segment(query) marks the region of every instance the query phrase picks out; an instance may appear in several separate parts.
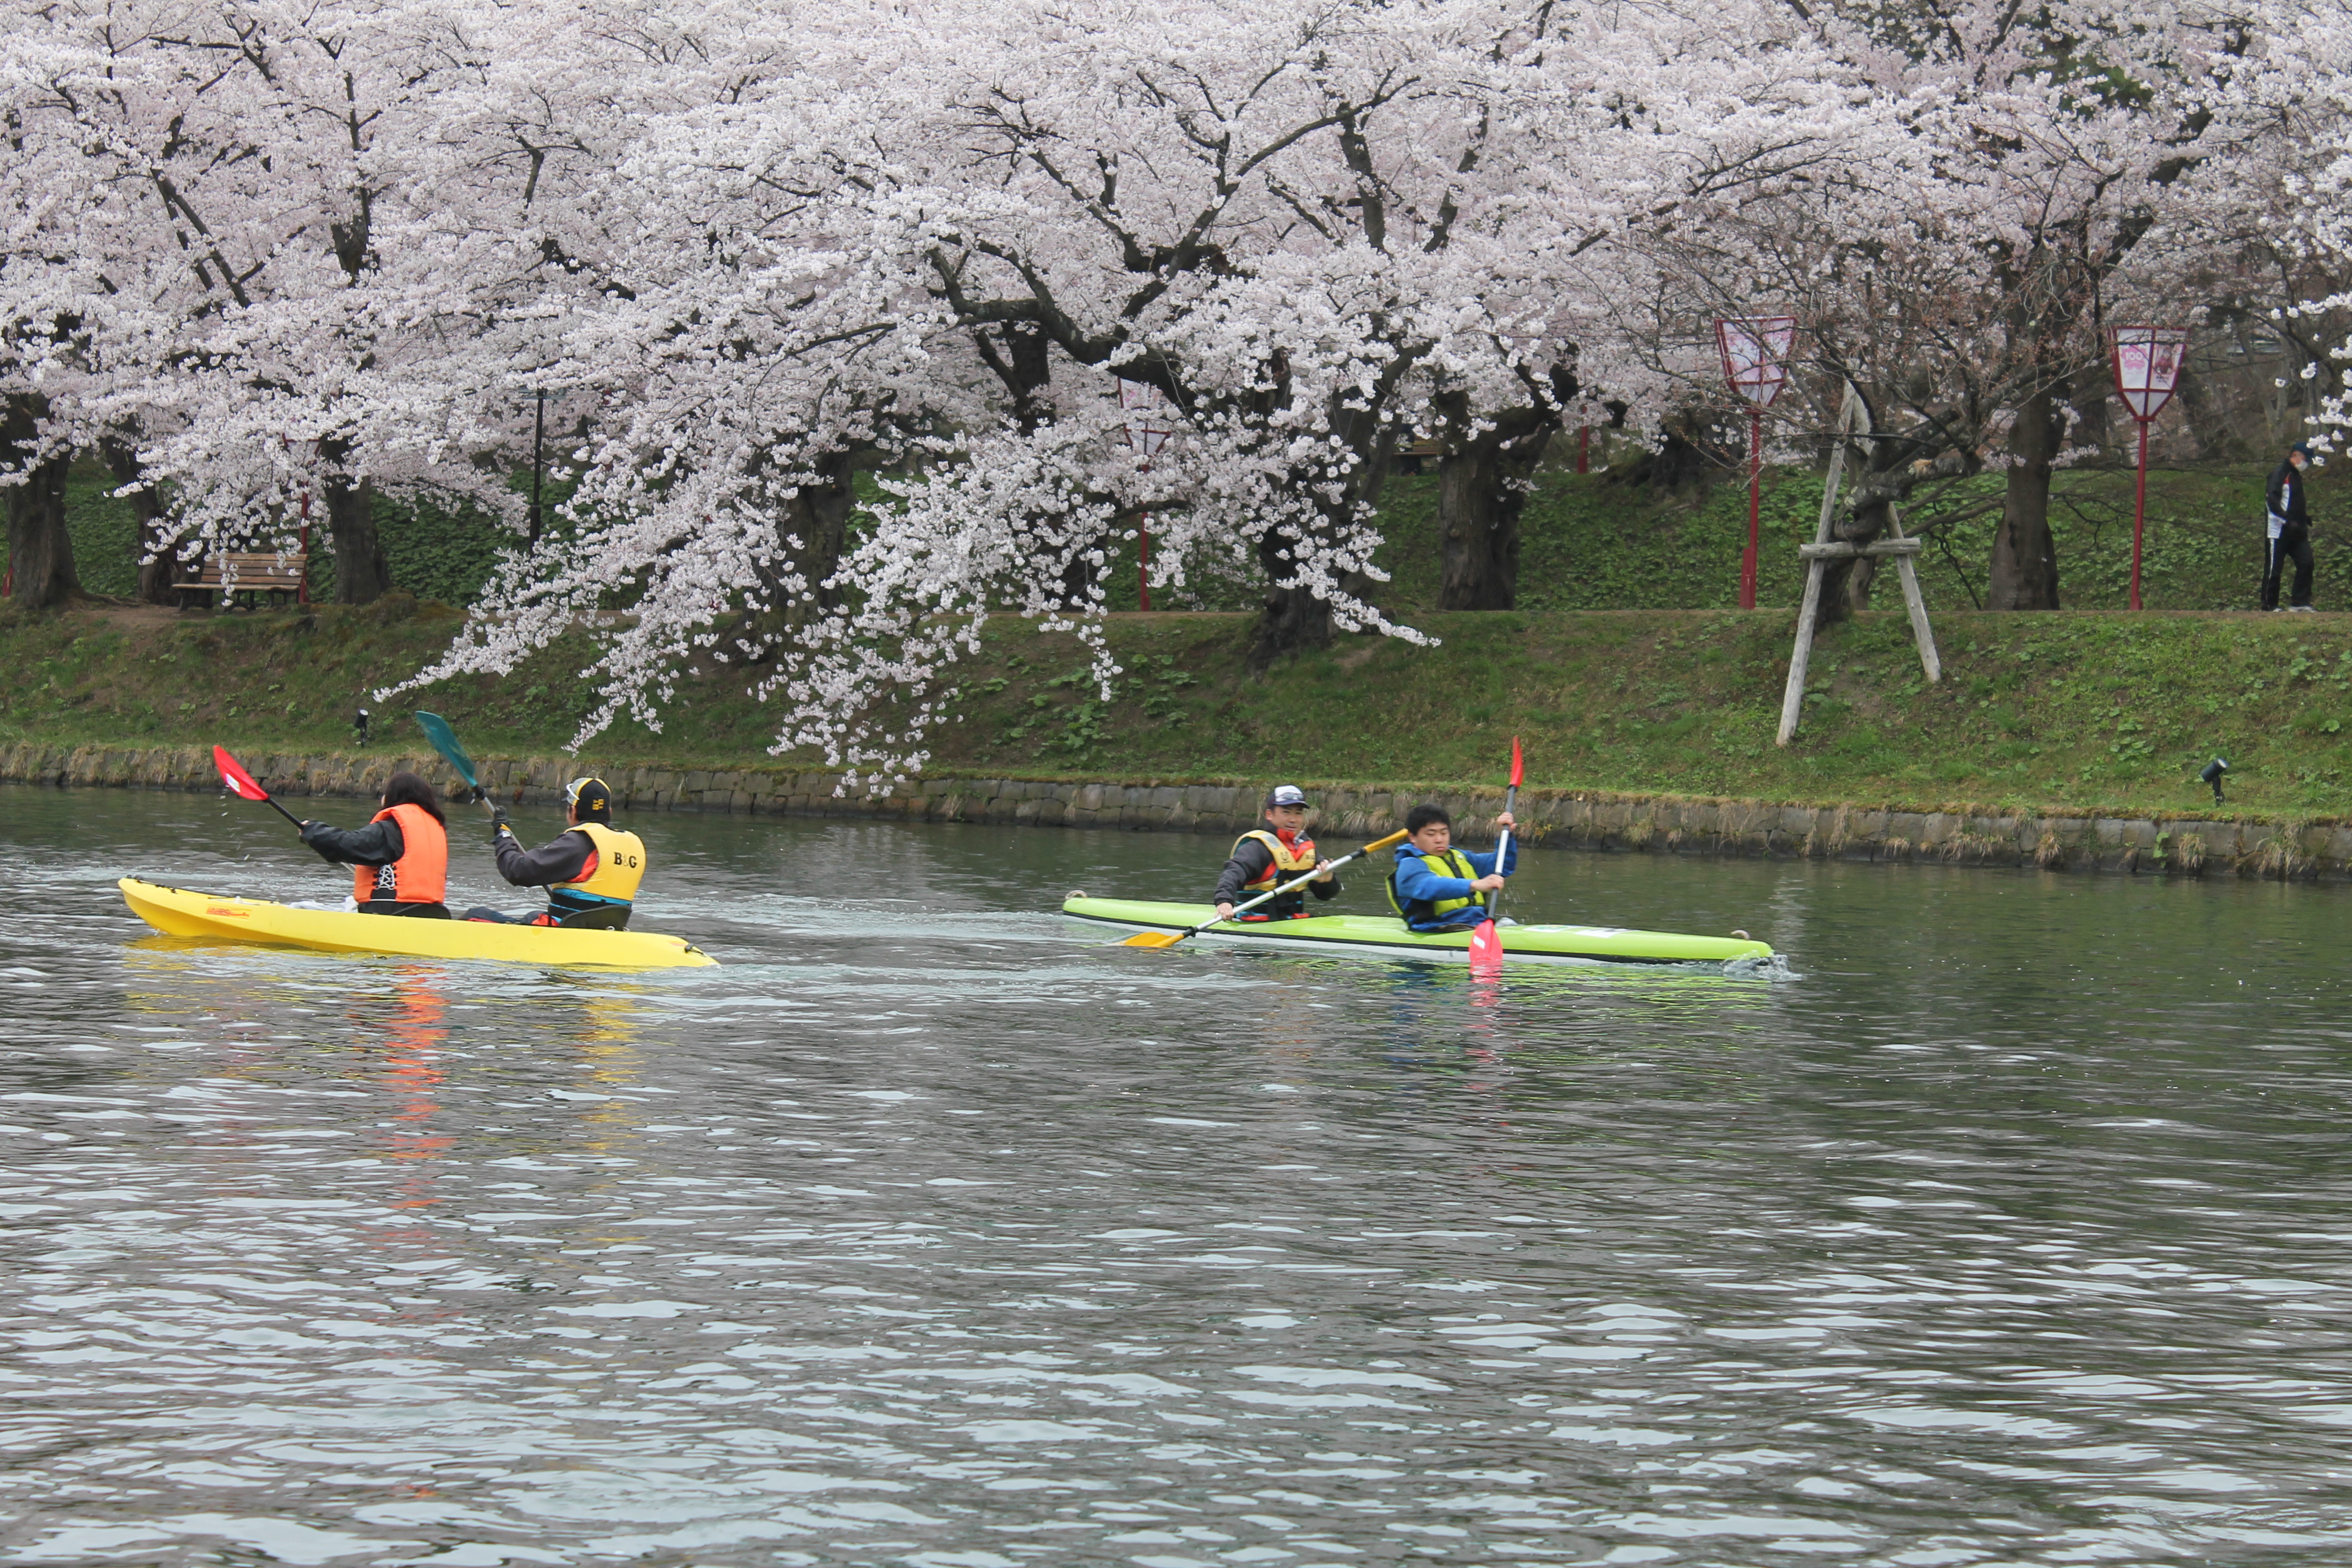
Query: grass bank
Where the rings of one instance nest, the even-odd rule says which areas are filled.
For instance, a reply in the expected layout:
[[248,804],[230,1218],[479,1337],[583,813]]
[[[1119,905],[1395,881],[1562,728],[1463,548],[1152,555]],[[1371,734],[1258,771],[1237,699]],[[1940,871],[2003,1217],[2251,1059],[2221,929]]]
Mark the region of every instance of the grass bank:
[[[1443,785],[1494,781],[1513,733],[1525,738],[1532,782],[1566,788],[1670,792],[1801,803],[2114,815],[2178,814],[2209,799],[2192,775],[2216,752],[2231,759],[2231,806],[2247,815],[2304,820],[2344,816],[2352,778],[2352,616],[2192,614],[1939,615],[1948,679],[1924,685],[1900,615],[1870,615],[1829,635],[1816,655],[1803,733],[1787,751],[1772,744],[1793,616],[1785,612],[1655,610],[1437,616],[1424,619],[1437,647],[1358,637],[1254,679],[1243,668],[1249,622],[1238,614],[1115,616],[1110,632],[1126,672],[1108,702],[1090,687],[1076,639],[1001,620],[967,677],[960,721],[943,731],[933,767],[1035,777],[1212,781],[1276,779]],[[351,710],[365,691],[416,669],[456,629],[455,613],[397,599],[366,609],[184,616],[117,609],[0,620],[0,742],[149,746],[210,743],[315,754],[352,751]],[[414,703],[448,714],[476,750],[522,756],[560,751],[583,713],[585,641],[553,649],[509,679],[455,681]],[[593,750],[599,765],[765,766],[769,722],[726,674],[688,683],[663,734],[617,724]],[[406,704],[376,716],[379,750],[415,749]]]
[[[1552,470],[1541,474],[1523,514],[1519,607],[1530,610],[1727,608],[1734,605],[1747,524],[1747,490],[1736,482],[1664,496],[1596,475]],[[2160,470],[2150,474],[2144,601],[2158,610],[2252,608],[2263,558],[2261,465]],[[2055,476],[2052,512],[2063,604],[2070,608],[2124,608],[2127,596],[2134,476],[2127,469],[2077,468]],[[476,597],[509,537],[475,511],[378,499],[375,512],[394,584],[421,600],[464,605]],[[1909,520],[1960,519],[1936,530],[1919,564],[1930,607],[1959,613],[1981,605],[2001,479],[1987,474],[1948,490]],[[1386,541],[1375,557],[1392,580],[1377,595],[1394,615],[1421,617],[1434,609],[1440,576],[1435,477],[1399,475],[1389,481],[1381,520]],[[99,469],[84,467],[68,486],[68,520],[82,584],[93,593],[126,596],[135,590],[136,528]],[[1793,606],[1802,586],[1796,550],[1815,530],[1823,479],[1808,469],[1771,468],[1763,477],[1759,602]],[[1253,563],[1194,561],[1186,586],[1154,594],[1160,609],[1248,610],[1263,596],[1263,580]],[[2339,548],[2326,522],[2352,509],[2352,493],[2337,500],[2338,473],[2321,470],[2311,487],[2319,524],[2317,600],[2324,606],[2352,609],[2352,549]],[[1134,543],[1125,543],[1108,575],[1112,609],[1136,608]],[[322,529],[312,535],[314,595],[331,597],[332,567]]]

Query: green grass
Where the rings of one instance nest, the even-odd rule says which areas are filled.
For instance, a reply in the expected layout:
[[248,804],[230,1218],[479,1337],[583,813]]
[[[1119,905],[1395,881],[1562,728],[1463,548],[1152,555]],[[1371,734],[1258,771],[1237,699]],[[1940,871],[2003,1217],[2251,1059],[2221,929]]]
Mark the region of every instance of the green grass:
[[[1519,612],[1427,617],[1439,647],[1358,637],[1254,679],[1244,672],[1247,616],[1202,614],[1114,617],[1110,635],[1126,671],[1108,702],[1087,682],[1076,640],[1010,619],[992,624],[982,659],[966,668],[961,720],[943,731],[934,767],[1071,777],[1337,781],[1444,784],[1496,780],[1512,734],[1525,739],[1531,784],[1685,793],[1795,801],[2128,813],[2192,812],[2210,800],[2193,773],[2213,753],[2228,756],[2232,809],[2289,818],[2343,815],[2352,770],[2352,617],[2151,615],[1939,615],[1947,681],[1925,686],[1901,616],[1878,612],[1830,633],[1815,655],[1803,731],[1787,751],[1772,745],[1792,621],[1786,611]],[[0,655],[19,676],[0,694],[0,742],[122,745],[227,743],[251,751],[347,752],[351,710],[368,689],[401,679],[446,642],[455,615],[398,598],[368,609],[177,616],[106,610],[0,620]],[[590,698],[574,677],[591,650],[576,637],[502,680],[461,679],[378,715],[375,751],[418,751],[412,707],[440,710],[482,754],[552,754],[568,741]],[[772,721],[742,695],[737,674],[686,681],[661,736],[621,723],[592,749],[597,765],[764,766]]]
[[[1738,483],[1664,500],[1597,476],[1543,475],[1523,514],[1519,609],[1732,608],[1747,529],[1747,490]],[[2150,609],[2252,608],[2263,564],[2263,467],[2152,472],[2144,541],[2143,602]],[[2056,476],[2052,517],[2065,608],[2123,608],[2127,606],[2134,477],[2129,471],[2078,469]],[[1435,605],[1440,574],[1433,476],[1392,479],[1381,519],[1388,539],[1376,559],[1393,576],[1380,603],[1395,613],[1422,616]],[[1767,469],[1760,489],[1759,603],[1794,606],[1804,582],[1796,547],[1814,538],[1822,497],[1822,477],[1804,470]],[[1918,568],[1931,613],[1981,608],[1996,517],[1984,517],[1931,534]],[[2317,546],[2319,603],[2352,608],[2352,555],[2322,530]],[[1990,474],[1964,482],[1906,526],[2000,497],[2001,479]],[[1890,569],[1873,591],[1874,605],[1900,609],[1899,588]],[[2315,485],[2324,513],[2332,501]]]
[[[1728,608],[1735,604],[1747,523],[1747,489],[1737,482],[1663,499],[1608,479],[1554,470],[1542,475],[1523,516],[1520,609]],[[2262,564],[2262,466],[2151,473],[2143,590],[2148,608],[2251,608]],[[2053,512],[2063,602],[2068,608],[2123,608],[2127,597],[2133,477],[2128,470],[2077,469],[2057,475]],[[376,511],[395,585],[420,599],[461,606],[474,602],[509,537],[477,512],[378,499]],[[1392,478],[1381,521],[1387,539],[1375,559],[1393,579],[1375,596],[1389,612],[1412,618],[1433,610],[1439,580],[1434,476]],[[128,596],[135,584],[135,529],[99,469],[79,469],[69,489],[69,520],[81,581],[94,594]],[[1796,546],[1814,534],[1822,479],[1809,471],[1774,468],[1764,475],[1760,521],[1759,603],[1794,605],[1802,589]],[[1980,606],[1995,521],[1988,516],[1936,535],[1921,556],[1921,578],[1931,609],[1958,611]],[[1247,610],[1263,594],[1255,566],[1220,560],[1188,562],[1188,586],[1155,595],[1155,609]],[[2323,522],[2336,504],[2325,471],[2313,487],[2320,510],[2317,599],[2324,605],[2352,608],[2352,550],[2340,548]],[[1108,577],[1114,611],[1136,608],[1136,547],[1130,540],[1116,551]],[[1999,477],[1979,476],[1914,521],[1999,497]],[[332,563],[321,526],[313,531],[313,596],[331,598]],[[1880,606],[1900,605],[1891,572],[1877,589]]]

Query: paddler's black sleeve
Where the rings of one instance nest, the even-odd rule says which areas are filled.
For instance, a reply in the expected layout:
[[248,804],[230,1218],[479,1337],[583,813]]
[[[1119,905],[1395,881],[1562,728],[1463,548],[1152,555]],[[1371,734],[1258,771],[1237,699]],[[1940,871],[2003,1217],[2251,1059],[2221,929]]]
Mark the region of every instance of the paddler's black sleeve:
[[539,849],[526,851],[511,834],[499,834],[494,846],[499,872],[509,884],[520,887],[549,886],[578,879],[595,851],[593,839],[585,834],[569,830]]
[[396,863],[404,855],[404,839],[394,817],[387,817],[348,831],[322,822],[310,822],[301,834],[302,841],[331,864],[352,864],[378,867]]
[[1214,903],[1240,902],[1240,889],[1248,884],[1262,879],[1272,864],[1271,854],[1263,842],[1255,838],[1244,838],[1222,870],[1211,901]]

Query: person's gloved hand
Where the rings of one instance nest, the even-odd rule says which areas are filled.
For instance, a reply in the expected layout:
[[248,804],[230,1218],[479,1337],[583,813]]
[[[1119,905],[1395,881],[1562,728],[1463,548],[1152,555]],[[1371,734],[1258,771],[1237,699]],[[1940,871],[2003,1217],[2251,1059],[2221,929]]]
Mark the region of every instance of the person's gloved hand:
[[494,808],[491,821],[492,830],[491,843],[495,846],[502,836],[511,835],[511,829],[503,807]]

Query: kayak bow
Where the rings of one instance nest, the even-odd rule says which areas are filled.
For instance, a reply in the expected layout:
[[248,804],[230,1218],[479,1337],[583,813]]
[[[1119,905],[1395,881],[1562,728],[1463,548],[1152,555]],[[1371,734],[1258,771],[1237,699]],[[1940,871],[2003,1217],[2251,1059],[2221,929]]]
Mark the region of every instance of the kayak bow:
[[651,932],[539,927],[305,909],[260,900],[205,894],[125,878],[117,883],[133,912],[163,934],[323,951],[634,969],[709,966],[717,962],[681,938]]
[[[1754,940],[1580,925],[1505,924],[1496,928],[1511,959],[1543,963],[1721,963],[1773,957],[1769,944]],[[1425,934],[1410,931],[1395,917],[1321,916],[1298,920],[1211,924],[1197,940],[1244,942],[1266,948],[1326,954],[1353,952],[1445,963],[1467,962],[1471,931]],[[1179,931],[1214,917],[1211,906],[1089,898],[1074,894],[1061,907],[1066,916],[1125,931]]]

